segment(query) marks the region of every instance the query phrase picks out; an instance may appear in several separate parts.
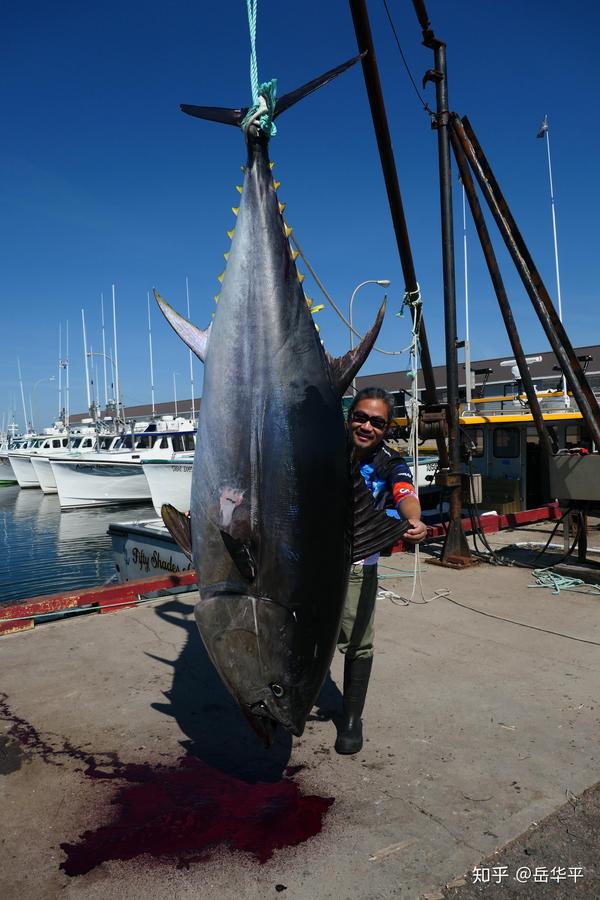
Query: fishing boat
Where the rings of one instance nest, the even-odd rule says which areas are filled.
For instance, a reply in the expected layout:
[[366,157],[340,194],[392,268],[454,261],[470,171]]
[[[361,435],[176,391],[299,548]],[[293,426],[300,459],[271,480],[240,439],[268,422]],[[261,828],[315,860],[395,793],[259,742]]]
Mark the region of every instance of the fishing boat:
[[95,429],[89,429],[83,433],[78,431],[72,432],[65,453],[64,449],[49,451],[33,450],[30,460],[39,482],[39,486],[45,494],[57,494],[56,482],[51,464],[53,460],[61,458],[78,458],[83,454],[94,452],[108,452],[115,448],[120,440],[120,435],[115,434],[97,435]]
[[146,457],[172,459],[176,454],[194,451],[196,434],[188,422],[186,429],[181,431],[155,430],[124,435],[115,448],[108,452],[89,453],[78,459],[55,458],[50,461],[57,488],[61,509],[142,502],[151,499],[151,492],[142,467],[142,460]]
[[142,461],[143,472],[147,480],[151,495],[152,502],[157,515],[161,515],[162,504],[169,503],[182,513],[189,513],[190,506],[193,462],[193,454],[185,453],[172,459],[146,459]]
[[108,530],[112,543],[118,577],[121,582],[147,577],[153,575],[164,575],[191,570],[192,564],[170,535],[160,518],[146,521],[135,521],[110,524]]
[[69,437],[66,431],[53,428],[40,435],[32,435],[22,443],[18,442],[16,446],[8,451],[8,457],[16,479],[21,488],[39,488],[40,484],[36,473],[31,462],[32,455],[37,452],[43,452],[63,451],[67,448]]
[[5,438],[0,443],[0,484],[14,484],[17,480],[9,459],[8,454],[9,449],[14,445],[8,437],[3,437]]

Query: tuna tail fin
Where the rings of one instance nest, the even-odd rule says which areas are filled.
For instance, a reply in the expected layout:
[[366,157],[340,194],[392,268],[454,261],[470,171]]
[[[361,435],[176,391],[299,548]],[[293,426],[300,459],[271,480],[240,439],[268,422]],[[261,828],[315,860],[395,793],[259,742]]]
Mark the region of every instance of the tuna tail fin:
[[[359,61],[365,55],[364,53],[354,57],[289,93],[282,96],[277,100],[274,114],[275,118],[308,95],[335,78]],[[181,103],[180,108],[186,114],[203,119],[236,126],[240,126],[247,113],[249,108],[231,108],[198,106]]]
[[204,331],[196,327],[184,317],[177,313],[161,296],[154,288],[154,296],[162,312],[169,323],[184,342],[195,354],[204,363],[208,346],[211,325]]
[[372,327],[365,335],[357,347],[340,357],[333,357],[327,354],[332,378],[336,389],[343,395],[355,376],[366,360],[378,336],[384,317],[387,300],[385,297]]
[[361,60],[365,53],[362,53],[348,60],[318,77],[289,93],[284,95],[277,100],[274,114],[275,118],[292,106],[310,94],[329,82]]

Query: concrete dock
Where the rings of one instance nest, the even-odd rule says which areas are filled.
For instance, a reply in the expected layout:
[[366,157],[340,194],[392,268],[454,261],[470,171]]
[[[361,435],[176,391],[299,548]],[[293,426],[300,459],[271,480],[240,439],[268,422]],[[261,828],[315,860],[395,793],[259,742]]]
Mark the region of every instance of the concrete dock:
[[[589,829],[581,839],[548,844],[561,858],[544,858],[543,847],[534,855],[528,884],[517,882],[514,859],[499,883],[470,884],[475,866],[494,867],[494,853],[524,833],[531,835],[566,802],[574,810],[583,792],[600,781],[600,595],[534,589],[531,570],[484,565],[460,572],[430,566],[422,562],[424,604],[419,592],[407,606],[389,595],[378,600],[375,666],[365,714],[366,747],[355,757],[339,757],[333,750],[342,668],[339,653],[302,739],[281,735],[270,752],[262,748],[217,677],[205,653],[193,619],[194,593],[182,594],[109,615],[93,615],[45,624],[25,633],[0,637],[0,844],[2,852],[0,895],[4,900],[171,898],[175,900],[285,897],[299,900],[462,897],[600,897],[599,844],[590,849]],[[205,816],[218,818],[219,794],[235,786],[285,783],[304,797],[334,798],[321,806],[312,838],[275,848],[267,859],[227,838],[227,821],[212,846],[195,858],[137,853],[88,864],[82,875],[67,863],[84,841],[91,854],[120,815],[130,785],[164,784],[190,760],[210,781],[211,800]],[[412,579],[397,577],[412,570],[413,555],[399,553],[381,562],[382,588],[401,596],[411,595]],[[552,526],[548,524],[493,537],[494,544],[542,539]],[[564,879],[533,883],[535,867],[565,867]],[[157,806],[147,803],[139,827],[148,827]],[[174,827],[172,813],[163,828]]]

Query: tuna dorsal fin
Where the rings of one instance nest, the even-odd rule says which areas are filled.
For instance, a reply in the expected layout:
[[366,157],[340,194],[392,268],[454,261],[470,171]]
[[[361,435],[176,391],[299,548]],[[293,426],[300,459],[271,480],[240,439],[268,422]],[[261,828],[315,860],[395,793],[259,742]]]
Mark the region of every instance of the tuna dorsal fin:
[[256,576],[257,566],[251,549],[249,545],[236,538],[232,537],[227,531],[221,530],[221,534],[224,544],[240,573],[248,582],[252,583]]
[[327,354],[333,381],[342,397],[355,376],[366,360],[378,336],[383,320],[387,301],[384,299],[376,318],[373,326],[364,336],[358,346],[351,350],[342,357],[333,357]]
[[208,345],[211,325],[204,331],[198,328],[174,310],[155,289],[154,295],[157,302],[166,319],[183,341],[196,355],[204,363]]
[[354,463],[353,468],[353,498],[354,502],[353,517],[352,552],[352,562],[359,561],[396,543],[410,526],[406,520],[398,519],[388,516],[385,511],[376,509],[373,502],[373,497],[366,485],[358,464]]
[[163,504],[161,508],[161,515],[164,523],[173,538],[188,558],[192,561],[192,543],[190,517],[180,512],[170,504]]

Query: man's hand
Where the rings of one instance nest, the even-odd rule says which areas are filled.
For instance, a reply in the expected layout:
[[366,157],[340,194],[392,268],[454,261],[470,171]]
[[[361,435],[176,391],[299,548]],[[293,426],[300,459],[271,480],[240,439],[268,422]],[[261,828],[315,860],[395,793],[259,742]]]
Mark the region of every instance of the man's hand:
[[427,527],[420,519],[411,517],[407,519],[411,526],[402,536],[402,540],[411,543],[416,544],[422,541],[427,536]]

